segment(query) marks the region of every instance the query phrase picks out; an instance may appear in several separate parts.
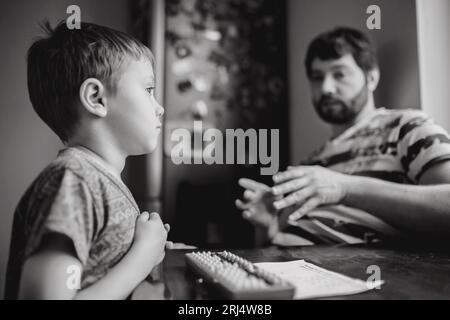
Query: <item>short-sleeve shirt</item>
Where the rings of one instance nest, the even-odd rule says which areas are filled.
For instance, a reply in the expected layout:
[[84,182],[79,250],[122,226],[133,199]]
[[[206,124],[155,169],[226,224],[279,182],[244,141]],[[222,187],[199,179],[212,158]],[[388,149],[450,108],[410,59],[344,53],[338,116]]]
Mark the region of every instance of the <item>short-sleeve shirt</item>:
[[136,219],[140,212],[138,207],[129,190],[122,181],[101,158],[88,150],[80,148],[68,148],[61,151],[58,156],[33,182],[20,201],[15,211],[6,280],[5,299],[17,299],[23,266],[26,260],[35,253],[45,235],[55,233],[68,237],[72,242],[77,256],[83,267],[81,282],[81,289],[88,287],[106,275],[109,269],[118,263],[128,251],[132,244]]
[[[317,151],[312,154],[302,165],[318,165],[344,174],[372,177],[392,182],[406,184],[418,184],[424,172],[429,168],[438,163],[450,160],[450,135],[425,114],[417,110],[388,110],[383,108],[377,110],[369,117],[359,122],[340,135],[328,141]],[[313,242],[319,238],[330,242],[361,243],[364,236],[373,231],[382,235],[397,236],[401,235],[401,230],[396,229],[369,213],[353,208],[341,206],[330,206],[313,210],[305,219],[298,221],[295,227],[290,229],[293,233],[311,236]],[[301,233],[296,227],[303,229]]]
[[413,184],[417,184],[423,173],[430,167],[438,162],[450,160],[450,135],[425,114],[417,110],[388,110],[383,108],[376,110],[372,116],[358,123],[339,136],[329,141],[320,149],[312,154],[303,164],[308,165],[319,165],[342,173],[374,177],[394,182]]

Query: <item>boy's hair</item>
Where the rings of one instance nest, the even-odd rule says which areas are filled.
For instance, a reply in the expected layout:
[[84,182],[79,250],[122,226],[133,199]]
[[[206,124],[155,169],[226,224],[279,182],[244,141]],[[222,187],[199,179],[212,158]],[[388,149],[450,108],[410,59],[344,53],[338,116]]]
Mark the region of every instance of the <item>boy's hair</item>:
[[102,82],[110,92],[114,93],[116,84],[120,74],[122,64],[129,58],[139,60],[144,57],[154,64],[154,59],[150,50],[136,39],[124,33],[106,27],[88,23],[81,23],[81,29],[69,30],[64,21],[60,23],[53,29],[47,20],[41,27],[47,35],[33,43],[28,52],[27,59],[28,70],[27,71],[29,96],[34,109],[40,117],[59,137],[63,142],[67,142],[76,128],[79,118],[77,107],[79,100],[79,92],[81,84],[88,78],[95,78]]
[[312,72],[312,64],[315,58],[322,60],[338,59],[347,54],[351,54],[359,67],[367,74],[371,70],[378,68],[378,64],[374,47],[367,36],[363,33],[355,29],[344,27],[339,27],[331,31],[323,33],[316,37],[311,43],[308,49],[305,61],[305,65],[308,77],[311,78]]

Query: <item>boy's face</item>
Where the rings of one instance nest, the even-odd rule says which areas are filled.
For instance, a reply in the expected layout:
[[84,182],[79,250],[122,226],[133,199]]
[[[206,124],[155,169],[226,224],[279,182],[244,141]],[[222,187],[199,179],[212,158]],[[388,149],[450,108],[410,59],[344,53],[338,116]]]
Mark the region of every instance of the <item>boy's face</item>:
[[138,155],[153,152],[157,146],[159,134],[161,133],[162,117],[164,110],[161,105],[157,102],[154,95],[155,87],[155,82],[153,69],[151,63],[144,59],[138,61],[129,61],[124,64],[122,74],[116,84],[116,92],[108,97],[108,107],[109,107],[107,119],[111,126],[113,136],[118,144],[130,155]]

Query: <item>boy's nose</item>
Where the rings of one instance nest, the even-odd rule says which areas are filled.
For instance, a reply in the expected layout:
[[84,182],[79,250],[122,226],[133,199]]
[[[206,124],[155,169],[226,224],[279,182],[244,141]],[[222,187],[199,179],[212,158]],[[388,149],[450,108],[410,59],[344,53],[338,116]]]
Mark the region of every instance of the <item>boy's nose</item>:
[[158,103],[157,104],[156,111],[157,117],[161,118],[164,114],[165,111],[163,107]]

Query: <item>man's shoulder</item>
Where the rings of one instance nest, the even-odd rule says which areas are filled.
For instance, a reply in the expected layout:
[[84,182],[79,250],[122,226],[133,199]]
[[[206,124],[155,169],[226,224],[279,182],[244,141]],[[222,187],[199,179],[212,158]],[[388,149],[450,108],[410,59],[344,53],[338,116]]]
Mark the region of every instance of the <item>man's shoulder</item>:
[[422,110],[412,109],[403,109],[399,110],[385,110],[384,115],[393,119],[395,119],[395,126],[392,126],[392,129],[395,129],[397,139],[400,141],[407,137],[412,138],[412,141],[419,139],[423,139],[429,136],[441,135],[448,136],[448,134],[437,122],[424,112]]
[[367,128],[374,130],[381,130],[385,132],[390,132],[391,137],[396,137],[400,139],[410,132],[418,128],[423,128],[435,125],[434,121],[423,111],[416,109],[378,109],[376,113],[367,124]]
[[379,108],[372,116],[350,130],[345,138],[330,140],[334,143],[327,142],[310,154],[306,161],[301,162],[305,164],[315,163],[324,157],[329,157],[335,155],[345,157],[349,156],[350,149],[353,148],[355,142],[360,143],[365,139],[367,145],[371,144],[370,141],[375,142],[381,141],[388,142],[387,140],[395,140],[416,127],[428,122],[430,119],[423,111],[415,109],[395,109]]
[[415,120],[429,120],[430,118],[426,113],[421,110],[417,109],[408,108],[406,109],[379,109],[376,114],[375,119],[391,119],[393,120],[398,119],[399,125]]

